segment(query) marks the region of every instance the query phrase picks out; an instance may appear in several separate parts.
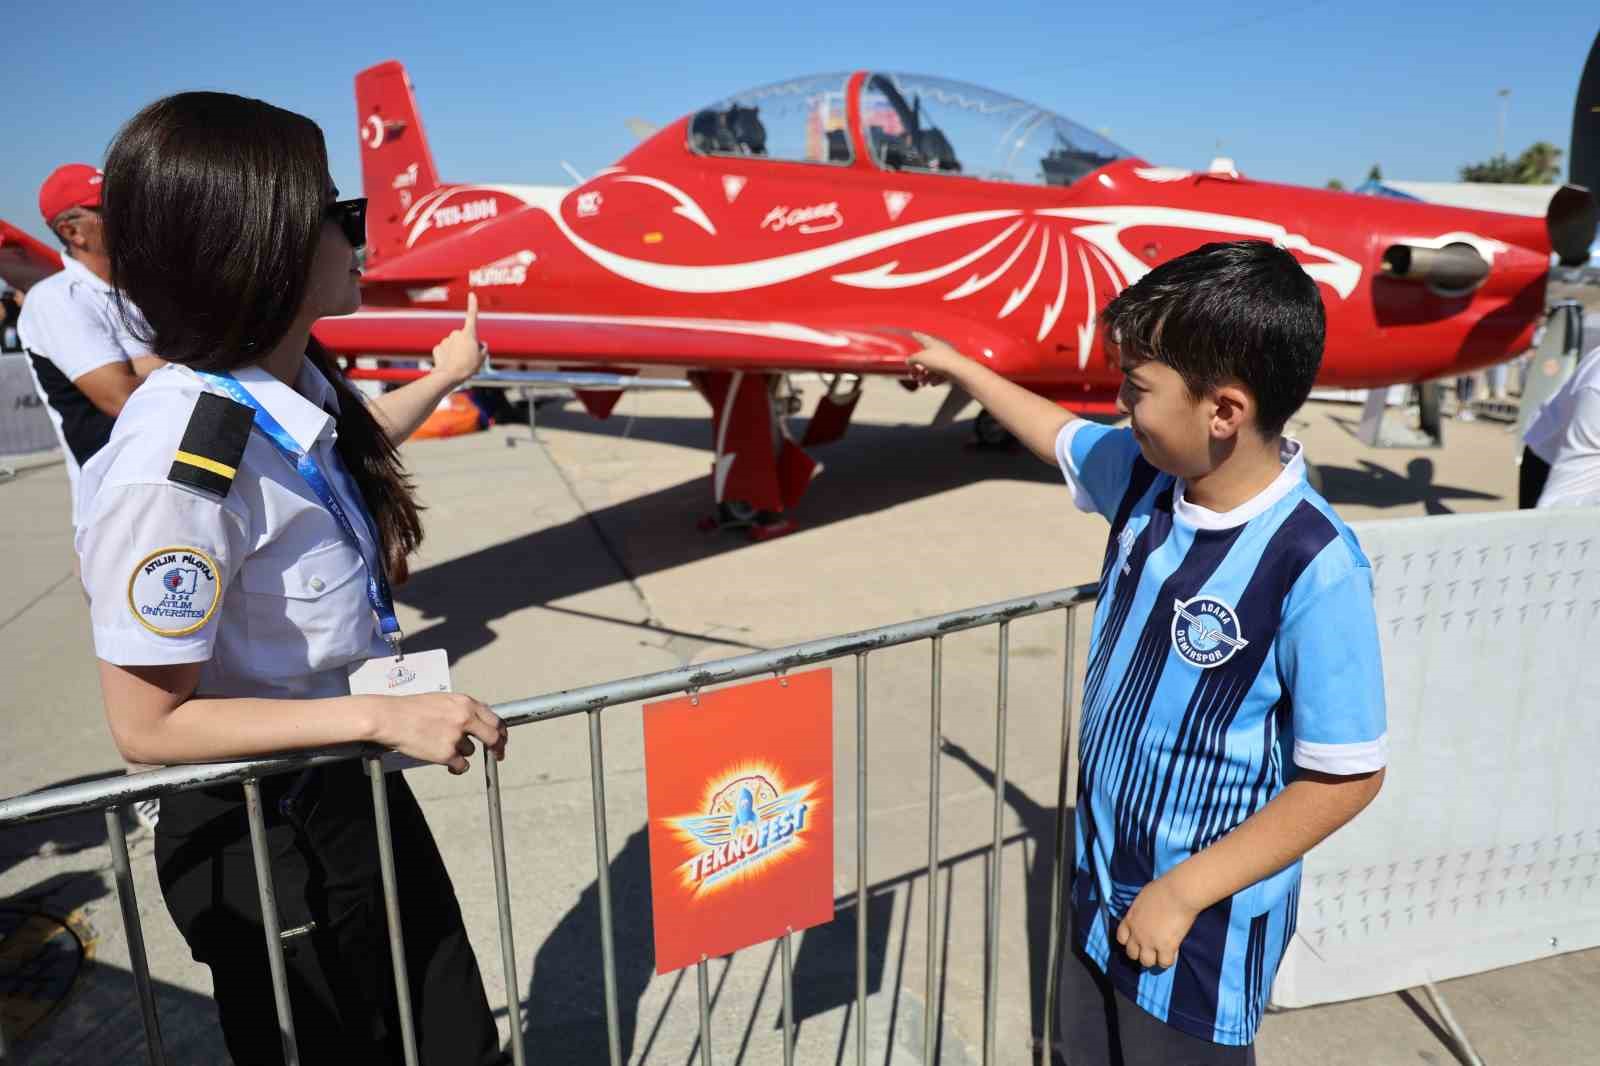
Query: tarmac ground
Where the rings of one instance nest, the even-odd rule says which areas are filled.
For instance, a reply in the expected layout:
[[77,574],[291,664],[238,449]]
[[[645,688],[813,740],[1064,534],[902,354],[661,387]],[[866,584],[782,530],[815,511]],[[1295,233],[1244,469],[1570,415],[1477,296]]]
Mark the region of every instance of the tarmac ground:
[[[405,447],[424,502],[427,540],[412,580],[397,591],[408,648],[447,648],[457,688],[494,703],[1095,580],[1105,541],[1104,522],[1075,512],[1055,472],[1018,450],[975,448],[970,420],[928,428],[943,392],[870,382],[848,437],[817,452],[827,467],[799,508],[800,531],[766,543],[696,527],[711,509],[707,412],[695,395],[628,394],[608,421],[591,421],[574,402],[541,407],[536,442],[525,425]],[[868,1062],[981,1062],[985,997],[996,1004],[998,1063],[1033,1062],[1042,1006],[1064,675],[1062,616],[1056,614],[1012,623],[997,988],[985,988],[985,932],[996,757],[996,630],[945,638],[935,979],[937,1056],[922,1053],[928,965],[929,652],[923,644],[873,654],[868,682]],[[0,1017],[19,1063],[142,1062],[143,1040],[101,818],[84,815],[0,833]],[[576,717],[516,729],[502,773],[523,1030],[530,1063],[605,1062],[587,725]],[[31,467],[0,487],[0,551],[11,565],[0,595],[0,794],[11,795],[121,770],[103,721],[82,595],[73,576],[65,472],[59,463]],[[1353,438],[1359,407],[1312,402],[1290,426],[1321,471],[1325,495],[1348,521],[1514,507],[1518,442],[1504,424],[1450,422],[1440,450],[1371,450]],[[602,716],[624,1060],[633,1063],[693,1063],[699,1051],[695,973],[654,974],[640,709],[619,705]],[[1444,983],[1441,989],[1486,1063],[1593,1063],[1600,1038],[1600,950],[1586,950]],[[855,1040],[855,664],[833,663],[837,920],[795,936],[797,1062],[852,1062]],[[1256,1046],[1265,1066],[1457,1062],[1433,1007],[1417,992],[1269,1014]],[[409,771],[450,868],[493,1004],[506,1003],[480,776],[456,778],[435,767]],[[170,1062],[224,1062],[207,970],[192,961],[165,911],[154,874],[150,833],[130,832],[138,900]],[[780,1063],[778,950],[769,943],[709,963],[716,1062]],[[1085,615],[1073,653],[1078,679],[1089,632]]]

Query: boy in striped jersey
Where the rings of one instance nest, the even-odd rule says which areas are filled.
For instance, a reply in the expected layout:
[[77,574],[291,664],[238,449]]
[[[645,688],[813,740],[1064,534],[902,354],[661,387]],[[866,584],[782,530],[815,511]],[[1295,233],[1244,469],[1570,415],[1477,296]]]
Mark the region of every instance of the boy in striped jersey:
[[1288,252],[1262,241],[1209,244],[1158,267],[1113,300],[1102,315],[1106,345],[1125,373],[1117,404],[1131,425],[1118,429],[1078,419],[929,337],[910,364],[922,380],[949,379],[970,394],[1043,460],[1058,464],[1078,506],[1110,521],[1084,690],[1070,941],[1058,976],[1061,1047],[1070,1066],[1254,1063],[1253,1042],[1277,967],[1294,930],[1301,856],[1368,805],[1381,787],[1387,752],[1385,707],[1370,567],[1355,537],[1306,480],[1302,447],[1282,431],[1308,395],[1320,364],[1326,324],[1318,287]]

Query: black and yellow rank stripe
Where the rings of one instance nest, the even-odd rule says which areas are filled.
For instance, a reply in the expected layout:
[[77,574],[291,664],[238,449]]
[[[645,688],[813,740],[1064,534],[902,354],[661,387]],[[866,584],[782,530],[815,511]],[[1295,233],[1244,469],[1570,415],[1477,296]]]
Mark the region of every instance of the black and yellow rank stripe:
[[174,458],[168,477],[171,481],[191,486],[220,497],[227,497],[247,443],[253,421],[253,412],[249,407],[222,396],[203,392],[199,397]]

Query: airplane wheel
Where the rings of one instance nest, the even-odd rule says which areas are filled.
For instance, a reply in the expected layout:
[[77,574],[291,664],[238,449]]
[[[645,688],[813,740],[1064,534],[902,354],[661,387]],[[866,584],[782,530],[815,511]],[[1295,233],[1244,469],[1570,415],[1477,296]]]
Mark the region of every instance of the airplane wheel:
[[718,505],[718,516],[719,524],[723,526],[749,526],[754,524],[758,516],[758,512],[752,504],[742,501],[727,501]]
[[991,414],[986,410],[981,410],[974,423],[974,431],[978,443],[985,447],[1007,447],[1016,441],[1014,435],[1008,430]]

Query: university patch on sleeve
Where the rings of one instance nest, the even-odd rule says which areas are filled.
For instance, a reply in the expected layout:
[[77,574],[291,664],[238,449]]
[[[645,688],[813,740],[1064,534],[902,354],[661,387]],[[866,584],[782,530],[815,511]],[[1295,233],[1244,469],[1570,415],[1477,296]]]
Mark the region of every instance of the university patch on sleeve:
[[160,549],[144,557],[133,570],[129,580],[128,599],[130,610],[145,628],[161,636],[176,637],[196,632],[210,620],[220,600],[221,587],[216,565],[209,555],[196,548],[179,546]]
[[191,486],[220,497],[227,497],[248,440],[254,417],[251,408],[225,397],[211,393],[202,393],[198,398],[168,475],[171,481]]

